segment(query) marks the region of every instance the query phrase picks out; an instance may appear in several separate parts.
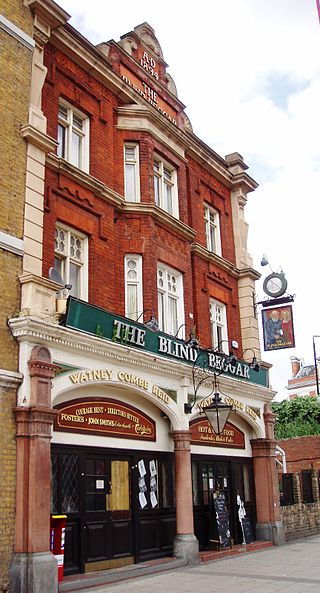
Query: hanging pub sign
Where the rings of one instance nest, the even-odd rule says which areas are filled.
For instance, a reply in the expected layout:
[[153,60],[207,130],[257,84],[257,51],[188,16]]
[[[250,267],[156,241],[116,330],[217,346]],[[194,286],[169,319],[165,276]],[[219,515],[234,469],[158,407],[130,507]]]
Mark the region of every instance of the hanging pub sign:
[[54,408],[60,411],[55,421],[54,429],[58,431],[64,431],[91,434],[93,433],[113,437],[130,438],[151,441],[156,441],[156,429],[155,422],[147,415],[133,407],[112,399],[99,399],[92,398],[84,400],[74,400],[67,403],[60,404]]
[[271,307],[262,310],[262,319],[264,343],[264,350],[269,351],[287,348],[291,348],[295,347],[292,307],[290,304],[285,306],[275,307]]
[[226,448],[228,447],[241,449],[245,448],[245,442],[244,433],[235,426],[229,422],[227,422],[222,434],[216,434],[213,430],[206,418],[198,418],[190,422],[191,440],[191,444],[207,445]]

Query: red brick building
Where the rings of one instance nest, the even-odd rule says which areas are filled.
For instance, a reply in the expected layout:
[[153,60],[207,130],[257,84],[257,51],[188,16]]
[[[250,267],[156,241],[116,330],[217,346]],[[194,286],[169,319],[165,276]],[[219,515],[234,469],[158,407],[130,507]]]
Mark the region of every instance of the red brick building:
[[[67,514],[65,562],[66,574],[106,569],[172,554],[193,563],[199,550],[212,546],[215,496],[223,494],[227,506],[232,542],[242,543],[242,532],[238,517],[238,497],[243,501],[257,538],[282,542],[273,433],[274,418],[268,407],[274,395],[268,384],[268,364],[252,369],[252,355],[260,359],[258,328],[252,295],[257,274],[247,251],[247,226],[243,215],[248,194],[257,187],[238,152],[222,158],[195,135],[164,60],[162,50],[151,26],[144,22],[119,40],[94,46],[67,23],[68,15],[51,0],[31,2],[37,35],[37,76],[32,86],[31,105],[39,119],[30,125],[25,140],[37,148],[37,165],[27,161],[26,228],[21,314],[10,322],[12,334],[20,343],[20,371],[24,376],[16,406],[18,470],[29,478],[17,484],[17,526],[15,554],[12,565],[12,592],[17,591],[28,573],[30,582],[40,583],[44,592],[55,586],[56,567],[49,549],[49,514]],[[215,435],[200,411],[212,401],[215,387],[232,410],[223,434]],[[187,341],[190,333],[198,338],[209,367],[205,382],[196,384],[195,373],[200,351]],[[237,360],[231,365],[228,351],[232,350]]]

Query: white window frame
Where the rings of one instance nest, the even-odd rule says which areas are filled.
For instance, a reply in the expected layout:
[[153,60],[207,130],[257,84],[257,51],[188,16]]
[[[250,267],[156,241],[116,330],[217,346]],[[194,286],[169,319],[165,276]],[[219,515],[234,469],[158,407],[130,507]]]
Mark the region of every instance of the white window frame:
[[[180,326],[184,326],[184,310],[183,285],[183,276],[180,272],[162,264],[158,264],[157,273],[158,308],[158,321],[160,330],[171,335],[176,335]],[[184,327],[182,329],[180,337],[184,337]]]
[[[177,171],[173,166],[156,155],[154,155],[153,164],[154,192],[155,204],[176,218],[179,218],[178,196],[177,177]],[[171,203],[168,203],[167,193],[170,187]]]
[[[131,202],[140,202],[140,179],[139,156],[139,145],[136,143],[124,143],[124,193],[126,201]],[[134,178],[132,183],[129,176],[127,173],[129,169],[133,169],[133,174]],[[127,149],[134,149],[134,156],[130,157]]]
[[227,325],[227,316],[226,305],[214,299],[210,299],[209,308],[210,306],[210,317],[211,333],[212,345],[213,349],[217,349],[222,352],[229,354],[228,334]]
[[[89,173],[89,131],[90,127],[89,122],[89,118],[79,110],[75,108],[64,100],[59,100],[58,123],[58,139],[59,145],[57,151],[58,156],[64,159],[85,172]],[[73,137],[77,137],[80,141],[80,153],[78,158],[74,158],[73,151]],[[62,128],[64,131],[64,141],[63,146],[60,137]],[[82,130],[76,124],[76,118],[82,122]],[[66,110],[66,117],[62,117],[61,112],[61,108]]]
[[[142,272],[142,256],[137,254],[126,254],[124,260],[125,288],[125,316],[135,321],[142,317],[143,309],[143,295]],[[130,301],[130,290],[133,286],[136,292],[136,303],[133,305]],[[130,266],[130,262],[135,262],[135,267]],[[136,275],[132,274],[134,271]]]
[[[72,283],[70,277],[70,262],[79,267],[79,284],[77,292],[74,286],[70,289],[70,294],[76,297],[86,301],[88,300],[88,237],[85,235],[59,222],[57,222],[54,229],[61,229],[66,235],[66,246],[64,251],[55,247],[55,268],[57,258],[62,262],[58,270],[66,284]],[[72,237],[80,239],[82,248],[82,255],[81,259],[74,258],[70,254],[70,250]]]
[[[221,244],[220,221],[220,216],[218,211],[211,207],[205,204],[204,209],[205,232],[207,249],[211,252],[221,256]],[[213,216],[214,220],[211,220]]]

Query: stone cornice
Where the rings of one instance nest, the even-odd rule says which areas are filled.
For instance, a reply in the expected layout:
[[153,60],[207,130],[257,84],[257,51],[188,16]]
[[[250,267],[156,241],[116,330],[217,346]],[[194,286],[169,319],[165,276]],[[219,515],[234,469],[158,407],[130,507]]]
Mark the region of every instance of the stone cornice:
[[243,278],[248,277],[254,280],[255,281],[260,279],[261,275],[258,271],[252,268],[244,268],[242,269],[238,269],[238,274],[239,272],[238,278]]
[[95,79],[99,81],[117,95],[125,103],[137,102],[138,98],[137,94],[124,83],[119,76],[112,71],[112,62],[98,49],[70,25],[66,25],[65,27],[54,30],[50,39],[51,43],[60,50],[66,52],[73,60],[77,64],[91,74]]
[[[70,352],[74,364],[75,360],[74,356],[78,353],[82,354],[87,353],[98,358],[104,359],[108,362],[121,363],[139,369],[144,369],[149,372],[154,372],[170,376],[180,380],[187,378],[192,382],[192,366],[181,361],[177,361],[107,340],[82,332],[51,323],[32,317],[18,317],[9,320],[9,324],[12,334],[18,341],[36,345],[43,344],[50,348],[58,349],[64,361],[66,361],[65,351]],[[219,375],[219,384],[223,392],[231,396],[238,395],[240,399],[244,396],[264,402],[272,400],[276,392],[266,387],[224,375]],[[56,361],[57,366],[60,361]]]
[[254,191],[259,185],[255,180],[246,173],[241,173],[233,176],[232,189],[236,189],[241,188],[244,193],[246,193]]
[[17,387],[21,384],[23,379],[23,375],[20,373],[11,371],[4,369],[0,369],[0,387],[12,388],[16,388]]
[[209,262],[216,264],[220,268],[224,270],[229,274],[235,278],[239,278],[239,271],[234,264],[212,252],[207,249],[198,243],[194,243],[191,248],[193,254],[194,254]]
[[188,145],[183,131],[176,126],[172,125],[166,118],[155,110],[151,110],[147,105],[138,104],[118,107],[118,122],[116,127],[119,129],[130,130],[141,132],[149,132],[152,136],[166,145],[184,161],[187,162],[184,156],[184,152]]
[[198,243],[194,243],[191,248],[192,252],[196,255],[209,262],[216,264],[220,268],[224,270],[233,277],[237,279],[247,277],[249,277],[254,280],[258,280],[261,276],[259,272],[251,268],[240,269],[227,260],[211,252],[207,249]]
[[25,284],[30,282],[34,282],[38,285],[51,289],[54,291],[57,291],[61,290],[61,285],[47,278],[42,277],[29,273],[25,273],[20,276],[19,277],[20,284]]
[[42,18],[45,22],[49,24],[51,28],[55,28],[65,24],[70,18],[70,15],[64,10],[55,2],[52,0],[24,0],[24,4],[30,8],[37,16]]
[[41,132],[29,124],[27,124],[20,127],[22,137],[27,141],[47,153],[55,150],[58,145],[57,141],[49,136]]
[[155,204],[151,203],[139,202],[134,203],[132,202],[125,202],[123,205],[123,213],[133,213],[137,215],[146,215],[151,216],[159,223],[166,227],[169,227],[173,231],[186,239],[191,243],[194,239],[196,233],[193,229],[179,220],[169,214]]
[[97,357],[104,358],[108,361],[117,361],[129,365],[143,367],[146,369],[175,376],[186,376],[186,371],[190,372],[190,367],[180,362],[172,361],[149,352],[141,351],[131,347],[100,338],[87,333],[78,331],[55,324],[46,322],[34,317],[17,317],[9,320],[9,326],[14,337],[20,342],[26,341],[30,344],[44,344],[48,347],[60,349],[61,353],[67,350],[73,353],[83,353],[87,352]]
[[73,181],[79,184],[83,187],[93,192],[98,197],[108,202],[112,203],[115,207],[120,208],[124,202],[124,198],[119,194],[94,177],[77,168],[70,163],[58,157],[54,154],[48,154],[46,158],[46,163],[51,169],[68,177]]
[[0,30],[2,30],[14,38],[25,47],[31,51],[33,51],[35,46],[34,40],[24,31],[15,25],[9,20],[4,17],[4,16],[0,14]]
[[95,178],[75,167],[71,164],[53,154],[46,155],[46,163],[51,169],[68,177],[77,183],[93,192],[95,196],[113,204],[116,208],[124,213],[134,213],[138,215],[144,214],[153,216],[157,222],[161,223],[186,238],[191,242],[195,236],[195,232],[187,225],[172,216],[154,204],[138,202],[136,203],[126,202],[122,196],[109,188]]

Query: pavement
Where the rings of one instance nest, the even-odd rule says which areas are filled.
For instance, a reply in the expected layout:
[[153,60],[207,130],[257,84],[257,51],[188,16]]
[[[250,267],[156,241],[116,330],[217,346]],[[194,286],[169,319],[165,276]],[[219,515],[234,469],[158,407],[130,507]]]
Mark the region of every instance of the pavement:
[[120,582],[112,583],[85,588],[81,587],[81,593],[233,593],[320,593],[320,535],[297,540],[278,547],[268,547],[248,553],[222,557],[193,566],[173,566],[164,572],[157,572],[124,580]]

